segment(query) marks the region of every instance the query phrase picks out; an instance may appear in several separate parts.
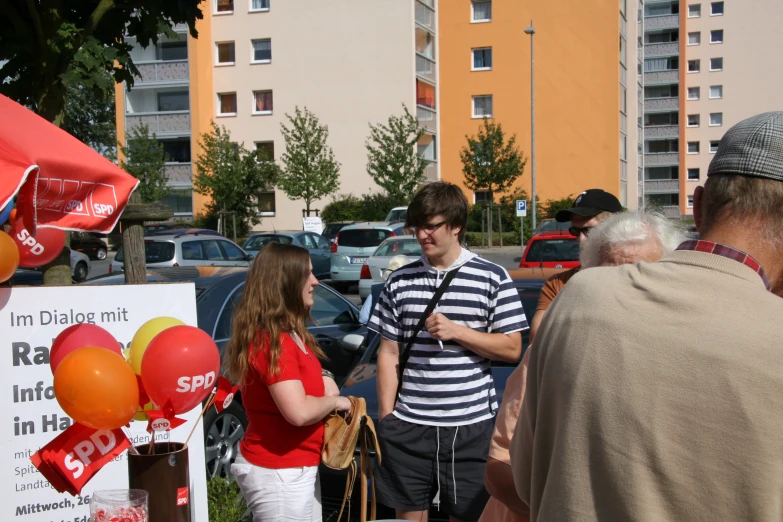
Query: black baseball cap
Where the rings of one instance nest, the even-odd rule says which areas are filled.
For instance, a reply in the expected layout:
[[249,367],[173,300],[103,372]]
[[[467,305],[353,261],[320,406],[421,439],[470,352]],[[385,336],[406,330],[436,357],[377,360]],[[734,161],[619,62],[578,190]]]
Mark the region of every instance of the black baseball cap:
[[618,213],[624,210],[618,199],[612,194],[600,189],[588,189],[577,196],[573,204],[573,208],[561,210],[556,214],[556,221],[561,222],[566,222],[571,221],[573,215],[588,217],[592,217],[604,212]]

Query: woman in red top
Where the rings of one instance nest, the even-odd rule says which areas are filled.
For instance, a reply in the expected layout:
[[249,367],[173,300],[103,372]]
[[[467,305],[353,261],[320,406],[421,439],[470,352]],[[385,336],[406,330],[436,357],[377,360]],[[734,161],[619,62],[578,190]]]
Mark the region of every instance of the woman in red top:
[[299,521],[321,521],[321,505],[317,472],[324,435],[323,419],[332,412],[350,410],[350,400],[340,396],[336,384],[322,369],[318,357],[325,356],[305,326],[313,303],[313,289],[318,283],[313,274],[308,251],[295,246],[272,243],[263,249],[251,265],[242,298],[234,314],[231,339],[227,353],[229,373],[233,380],[241,384],[242,399],[249,421],[236,461],[231,468],[256,522]]

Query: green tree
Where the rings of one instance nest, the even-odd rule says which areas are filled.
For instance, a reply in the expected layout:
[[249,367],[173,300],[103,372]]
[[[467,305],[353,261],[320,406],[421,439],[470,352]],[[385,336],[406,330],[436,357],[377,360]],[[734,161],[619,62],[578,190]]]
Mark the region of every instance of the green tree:
[[65,113],[62,128],[77,138],[105,156],[112,159],[116,156],[116,128],[114,90],[110,89],[104,92],[97,93],[81,84],[67,86]]
[[390,115],[388,122],[375,125],[370,124],[370,135],[366,143],[368,155],[367,171],[376,183],[390,195],[399,199],[411,198],[421,183],[425,181],[424,171],[429,162],[417,153],[417,141],[425,134],[425,130],[403,104],[404,114],[400,116]]
[[170,193],[165,172],[165,164],[166,158],[162,144],[158,141],[155,133],[150,134],[147,124],[141,124],[126,135],[126,146],[118,142],[118,147],[124,159],[120,160],[120,167],[140,181],[138,188],[135,192],[139,195],[142,203],[149,203],[161,200]]
[[281,131],[285,139],[286,151],[281,157],[282,173],[277,184],[292,200],[304,199],[307,214],[309,217],[312,202],[334,193],[339,189],[339,175],[340,163],[335,160],[333,150],[327,145],[328,127],[320,124],[318,118],[305,107],[302,111],[297,105],[293,117],[286,113],[290,128],[281,122]]
[[540,208],[539,215],[545,219],[555,219],[556,215],[558,211],[572,208],[574,200],[573,195],[570,195],[566,197],[558,199],[549,199],[542,203],[539,207]]
[[[474,191],[488,191],[490,196],[490,202],[494,203],[494,194],[508,191],[523,172],[525,162],[519,149],[516,144],[516,135],[513,135],[507,140],[500,124],[484,118],[477,136],[466,136],[467,144],[460,151],[460,156],[463,166],[463,173],[466,187]],[[490,247],[492,235],[492,210],[490,207],[489,218],[490,224],[489,229]]]
[[261,222],[257,210],[257,194],[274,186],[279,173],[279,166],[263,157],[259,159],[256,151],[250,151],[241,144],[231,142],[231,135],[224,127],[220,127],[212,122],[212,133],[204,133],[201,137],[201,145],[202,151],[196,162],[196,173],[193,183],[194,189],[197,193],[208,196],[211,200],[206,206],[206,218],[217,216],[220,211],[233,212],[237,222],[237,230],[233,230],[233,219],[227,217],[229,235],[234,234],[241,236],[250,226]]
[[66,3],[61,0],[3,0],[0,4],[0,74],[4,79],[0,84],[0,93],[30,108],[55,125],[63,126],[68,86],[78,85],[97,94],[105,93],[113,87],[114,81],[133,84],[133,75],[139,75],[130,55],[131,46],[126,39],[132,36],[142,48],[156,42],[160,33],[173,34],[170,27],[179,23],[188,23],[191,36],[196,37],[195,22],[203,17],[199,5],[202,0],[129,0],[125,2],[110,0],[70,0]]

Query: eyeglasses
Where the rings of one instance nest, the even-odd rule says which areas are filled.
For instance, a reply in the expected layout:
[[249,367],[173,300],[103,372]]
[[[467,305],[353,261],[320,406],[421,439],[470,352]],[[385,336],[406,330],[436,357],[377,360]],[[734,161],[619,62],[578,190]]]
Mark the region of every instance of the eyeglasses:
[[423,226],[417,227],[416,226],[416,231],[421,230],[428,234],[429,235],[433,233],[446,223],[446,221],[442,221],[442,222],[435,224],[421,225]]
[[570,234],[578,238],[580,234],[584,234],[586,236],[584,237],[589,237],[589,234],[593,227],[570,227],[568,230]]

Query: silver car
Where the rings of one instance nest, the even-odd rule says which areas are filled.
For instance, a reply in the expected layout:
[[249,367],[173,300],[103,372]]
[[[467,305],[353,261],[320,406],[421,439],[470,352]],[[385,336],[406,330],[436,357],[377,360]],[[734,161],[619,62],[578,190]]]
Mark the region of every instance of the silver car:
[[[144,237],[146,268],[192,266],[249,266],[253,256],[248,254],[235,243],[214,231],[199,229],[154,234]],[[124,252],[121,246],[110,265],[109,273],[123,271]]]
[[374,254],[378,246],[390,237],[399,236],[405,234],[405,228],[403,223],[391,224],[383,222],[365,222],[347,226],[341,229],[331,246],[331,264],[330,277],[332,286],[340,290],[344,290],[349,286],[358,282],[360,278],[362,267],[370,256]]
[[370,295],[372,285],[385,282],[386,274],[390,262],[393,257],[400,255],[406,256],[413,262],[422,255],[422,250],[420,245],[415,236],[395,236],[385,240],[378,248],[374,254],[369,257],[365,265],[367,269],[362,269],[361,278],[359,282],[359,295],[361,299],[365,299]]

